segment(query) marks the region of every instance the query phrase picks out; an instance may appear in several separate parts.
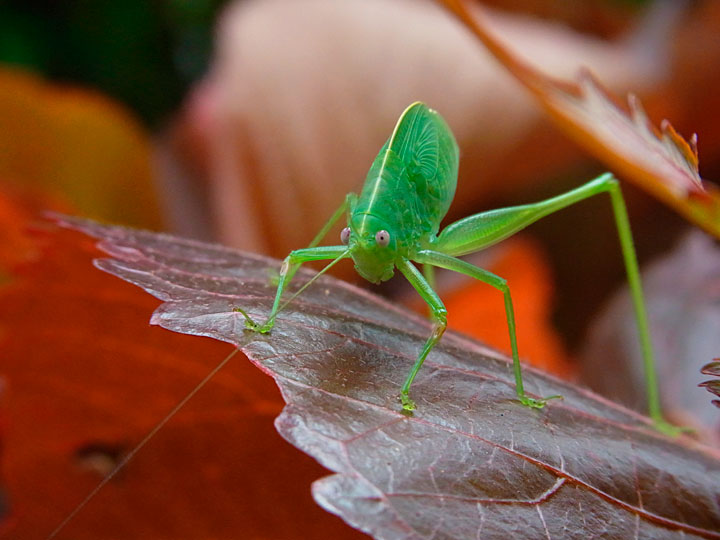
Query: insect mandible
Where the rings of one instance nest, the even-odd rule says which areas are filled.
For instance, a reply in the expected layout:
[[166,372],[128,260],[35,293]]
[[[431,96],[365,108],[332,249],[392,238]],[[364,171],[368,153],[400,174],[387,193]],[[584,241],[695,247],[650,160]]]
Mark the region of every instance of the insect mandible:
[[[373,284],[388,280],[398,268],[429,306],[434,329],[420,351],[400,391],[400,401],[404,411],[413,411],[415,404],[409,395],[412,382],[428,355],[441,338],[447,326],[447,310],[432,285],[431,270],[435,267],[456,271],[486,283],[503,293],[512,354],[516,395],[521,404],[533,408],[542,408],[550,400],[561,396],[537,397],[528,395],[524,389],[516,336],[516,327],[511,294],[505,279],[457,257],[486,248],[512,235],[541,218],[594,195],[607,192],[610,196],[634,306],[640,344],[644,360],[649,413],[657,429],[674,435],[679,430],[664,420],[661,412],[656,373],[637,261],[625,205],[617,180],[608,172],[575,189],[540,202],[482,212],[457,221],[439,231],[440,223],[450,207],[456,188],[459,158],[458,145],[448,125],[438,113],[422,103],[416,101],[405,110],[370,168],[360,195],[350,194],[307,248],[292,251],[283,262],[273,306],[265,323],[258,324],[242,308],[234,308],[244,315],[247,329],[263,333],[270,332],[276,323],[277,314],[317,277],[342,259],[351,258],[358,273]],[[288,300],[281,304],[283,294],[300,264],[320,260],[333,260],[327,266]],[[341,231],[341,246],[317,246],[329,229],[347,212],[347,226]],[[422,273],[413,263],[424,265]]]

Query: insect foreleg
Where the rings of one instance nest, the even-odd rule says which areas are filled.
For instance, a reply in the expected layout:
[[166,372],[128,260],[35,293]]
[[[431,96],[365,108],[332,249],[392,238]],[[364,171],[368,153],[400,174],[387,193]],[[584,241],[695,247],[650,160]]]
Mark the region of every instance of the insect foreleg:
[[488,271],[457,258],[430,250],[424,250],[417,253],[415,257],[416,261],[425,264],[429,264],[461,273],[486,283],[502,292],[504,299],[509,335],[510,339],[517,396],[524,405],[535,408],[542,408],[548,400],[561,397],[556,395],[545,398],[533,398],[526,395],[524,389],[517,345],[516,328],[513,305],[509,287],[504,279]]
[[405,259],[395,264],[429,306],[434,325],[432,333],[424,345],[402,387],[400,396],[403,408],[409,411],[414,409],[415,405],[409,396],[409,389],[418,371],[431,350],[441,338],[447,326],[447,310],[437,294],[415,266]]
[[[263,333],[267,333],[273,328],[277,314],[282,309],[303,290],[338,261],[350,255],[347,246],[341,245],[339,246],[328,246],[308,248],[293,251],[283,261],[280,274],[280,279],[271,311],[265,323],[261,325],[256,322],[241,308],[234,308],[245,317],[245,325],[247,329]],[[280,303],[284,292],[295,272],[300,265],[306,262],[334,259],[298,291],[284,304]]]

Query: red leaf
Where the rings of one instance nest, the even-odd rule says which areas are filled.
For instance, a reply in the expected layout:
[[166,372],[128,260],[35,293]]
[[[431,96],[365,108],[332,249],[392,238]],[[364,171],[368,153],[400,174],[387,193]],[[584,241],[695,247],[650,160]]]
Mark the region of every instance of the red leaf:
[[[411,418],[400,413],[396,394],[429,330],[428,323],[368,293],[325,276],[281,313],[271,335],[243,331],[243,319],[232,307],[241,306],[259,318],[268,312],[275,288],[268,283],[268,269],[278,262],[213,245],[63,217],[60,222],[102,239],[100,247],[114,258],[96,261],[97,266],[138,285],[165,301],[152,316],[152,322],[175,331],[212,337],[239,345],[255,365],[275,378],[288,404],[275,424],[284,437],[338,474],[316,481],[312,494],[323,507],[379,538],[586,538],[594,535],[609,538],[720,538],[720,463],[718,453],[687,438],[671,440],[652,430],[645,418],[583,390],[527,368],[526,387],[533,395],[564,394],[565,401],[553,402],[541,411],[530,411],[516,402],[510,362],[490,351],[450,333],[445,336],[421,370],[413,389],[418,408]],[[312,273],[300,271],[298,282]]]
[[[45,538],[98,483],[104,475],[232,349],[227,344],[165,332],[147,325],[147,314],[158,305],[154,298],[91,267],[90,258],[99,254],[87,239],[66,231],[51,236],[41,235],[43,253],[37,262],[24,268],[11,286],[0,289],[0,373],[8,391],[2,395],[3,477],[10,505],[9,538]],[[282,404],[271,380],[237,356],[70,522],[57,539],[176,539],[297,538],[320,539],[354,536],[342,522],[315,506],[306,486],[325,470],[283,442],[272,427],[272,418],[279,413]]]

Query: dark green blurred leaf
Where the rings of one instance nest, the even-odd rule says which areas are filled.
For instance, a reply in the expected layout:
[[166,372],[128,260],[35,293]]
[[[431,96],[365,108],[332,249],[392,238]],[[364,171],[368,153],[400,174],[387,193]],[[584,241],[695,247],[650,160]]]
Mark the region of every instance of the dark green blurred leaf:
[[21,65],[55,78],[94,86],[131,106],[149,122],[157,122],[178,106],[188,86],[204,73],[210,53],[215,19],[218,9],[228,0],[209,0],[154,2],[143,0],[76,0],[58,3],[47,3],[36,0],[9,0],[0,7],[0,62]]

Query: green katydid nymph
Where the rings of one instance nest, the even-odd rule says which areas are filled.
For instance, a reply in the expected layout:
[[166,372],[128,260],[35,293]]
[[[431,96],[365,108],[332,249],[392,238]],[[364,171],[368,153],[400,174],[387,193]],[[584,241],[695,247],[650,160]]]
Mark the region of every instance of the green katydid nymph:
[[[282,305],[280,299],[300,264],[311,261],[332,260],[318,276],[342,259],[351,258],[358,273],[370,282],[379,283],[392,277],[396,268],[404,275],[428,305],[434,326],[400,390],[400,404],[408,412],[416,407],[409,394],[412,382],[428,355],[440,340],[447,326],[447,311],[432,285],[432,267],[438,267],[456,271],[486,283],[503,293],[512,353],[516,394],[520,403],[531,408],[543,408],[548,400],[561,396],[537,397],[528,395],[524,389],[516,336],[516,329],[511,293],[504,279],[457,257],[486,248],[510,236],[543,217],[596,194],[608,193],[611,200],[635,310],[640,345],[643,353],[650,416],[659,430],[675,434],[678,429],[664,421],[661,411],[653,356],[638,267],[625,205],[617,180],[608,172],[564,194],[539,202],[478,213],[454,222],[439,232],[439,226],[454,197],[457,180],[459,157],[458,145],[449,127],[439,113],[416,101],[403,112],[392,133],[371,166],[360,195],[350,194],[307,248],[292,251],[283,263],[273,305],[266,322],[258,324],[241,308],[235,309],[244,315],[247,329],[263,333],[270,332],[276,323],[277,314],[314,279],[309,282]],[[330,227],[346,213],[347,225],[341,232],[341,245],[318,247]],[[422,273],[413,263],[423,265]]]

